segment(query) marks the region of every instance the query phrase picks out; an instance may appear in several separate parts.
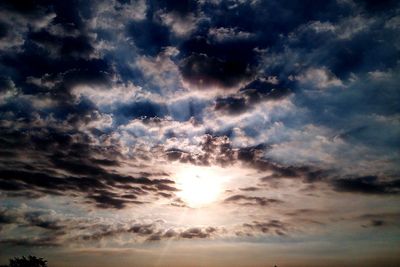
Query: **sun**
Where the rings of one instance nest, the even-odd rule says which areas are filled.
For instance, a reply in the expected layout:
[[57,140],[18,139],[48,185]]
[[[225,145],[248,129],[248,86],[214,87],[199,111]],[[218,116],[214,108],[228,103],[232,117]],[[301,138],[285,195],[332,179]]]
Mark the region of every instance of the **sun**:
[[177,185],[180,190],[177,195],[189,206],[193,208],[197,208],[206,206],[216,201],[218,198],[221,192],[222,183],[224,179],[221,175],[210,167],[189,166],[181,169],[176,175]]

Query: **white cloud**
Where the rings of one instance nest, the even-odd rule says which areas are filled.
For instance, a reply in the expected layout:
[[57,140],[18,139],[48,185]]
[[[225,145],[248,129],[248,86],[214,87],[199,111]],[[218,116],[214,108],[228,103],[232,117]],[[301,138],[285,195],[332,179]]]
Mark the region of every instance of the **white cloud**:
[[377,21],[373,18],[368,18],[364,16],[360,15],[355,15],[355,16],[343,18],[336,23],[329,22],[313,21],[306,24],[301,25],[293,32],[289,34],[289,38],[295,39],[301,34],[308,31],[313,31],[318,34],[327,33],[333,34],[337,39],[351,39],[355,35],[368,29]]
[[323,89],[331,87],[340,87],[344,86],[343,82],[338,78],[328,69],[324,67],[322,68],[310,68],[308,69],[304,72],[299,75],[298,75],[293,78],[301,83],[301,84],[306,85],[312,86],[318,89]]
[[246,39],[251,38],[255,35],[249,32],[242,31],[236,28],[227,28],[221,27],[219,28],[213,28],[209,29],[209,36],[215,40],[215,41],[220,42],[235,40],[240,39]]
[[101,86],[79,85],[74,87],[71,92],[76,98],[79,102],[80,97],[86,97],[91,101],[98,106],[109,106],[115,104],[127,103],[132,102],[138,99],[148,98],[150,95],[150,93],[143,91],[140,87],[136,86],[129,82],[129,83],[122,85],[115,85],[109,88],[99,87]]
[[201,18],[197,17],[192,13],[187,14],[189,15],[182,16],[173,12],[169,13],[163,13],[159,12],[158,16],[159,16],[163,24],[167,25],[172,31],[176,36],[182,37],[186,36],[195,30],[197,26],[197,24]]

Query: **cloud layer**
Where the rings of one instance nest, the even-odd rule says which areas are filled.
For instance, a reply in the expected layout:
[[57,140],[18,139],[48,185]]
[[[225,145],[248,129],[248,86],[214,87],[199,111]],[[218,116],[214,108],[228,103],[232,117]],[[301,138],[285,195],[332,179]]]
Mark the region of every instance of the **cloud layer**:
[[[346,229],[341,238],[346,241],[347,233],[358,229],[360,236],[371,234],[368,229],[380,228],[391,234],[398,232],[398,199],[400,191],[400,141],[399,51],[400,7],[396,1],[220,1],[216,0],[178,1],[113,0],[109,1],[13,1],[0,2],[0,195],[2,202],[0,213],[0,243],[6,246],[26,247],[33,246],[79,247],[80,241],[86,246],[122,247],[139,243],[189,240],[233,240],[260,241],[267,237],[275,239],[328,237],[338,226]],[[184,174],[204,169],[214,175],[220,189],[218,197],[209,207],[199,209],[218,219],[193,221],[194,209],[179,196],[183,190],[179,176],[185,170]],[[347,201],[353,206],[345,208]]]

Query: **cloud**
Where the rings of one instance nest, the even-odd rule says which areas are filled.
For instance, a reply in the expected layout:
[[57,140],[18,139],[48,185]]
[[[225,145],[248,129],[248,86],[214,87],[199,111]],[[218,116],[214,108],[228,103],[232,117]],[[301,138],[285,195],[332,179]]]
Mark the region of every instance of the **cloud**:
[[202,89],[213,88],[229,88],[237,85],[244,81],[248,80],[252,76],[252,72],[247,67],[246,62],[240,62],[239,60],[231,59],[225,60],[214,56],[210,56],[200,53],[194,53],[181,61],[180,65],[179,65],[182,76],[184,80],[196,88]]
[[[118,167],[120,164],[118,160],[120,154],[118,147],[109,147],[108,152],[102,147],[96,148],[74,139],[79,136],[84,139],[84,135],[70,135],[55,131],[51,132],[33,132],[28,136],[22,136],[12,131],[2,133],[1,137],[3,141],[2,151],[12,148],[14,152],[13,158],[9,158],[9,167],[2,166],[0,181],[0,187],[10,193],[19,192],[28,196],[33,193],[42,196],[46,194],[72,196],[76,193],[94,202],[100,208],[115,208],[120,209],[129,204],[138,204],[143,203],[138,199],[142,196],[153,192],[176,191],[173,181],[168,179],[160,179],[122,175],[107,169],[111,167]],[[39,168],[21,162],[20,158],[23,153],[28,154],[41,152],[39,157],[43,167]],[[26,144],[29,144],[30,149],[26,149]]]
[[225,165],[230,165],[235,162],[235,152],[232,148],[230,144],[229,138],[225,136],[213,136],[206,134],[199,138],[198,145],[200,149],[199,149],[198,153],[191,153],[178,149],[169,149],[165,152],[169,160],[173,161],[178,160],[181,162],[207,166],[216,164],[224,166]]
[[240,188],[241,191],[250,191],[248,192],[257,191],[261,189],[257,187],[247,187],[245,188]]
[[334,74],[325,68],[320,68],[322,69],[308,69],[305,73],[295,77],[295,79],[306,86],[308,86],[306,85],[312,86],[318,89],[322,89],[330,87],[339,87],[343,86],[343,84],[341,80],[337,78]]
[[163,13],[159,14],[160,17],[163,23],[164,24],[170,27],[171,31],[177,36],[182,37],[186,36],[195,30],[196,27],[199,20],[199,19],[195,14],[191,13],[187,14],[183,16],[177,12],[172,12],[168,13]]
[[[1,14],[2,19],[0,22],[2,28],[3,28],[0,40],[0,50],[5,51],[21,51],[24,41],[25,36],[30,32],[36,32],[48,26],[53,21],[56,16],[56,14],[44,6],[39,5],[35,5],[10,1],[6,1],[1,4],[2,9]],[[13,27],[12,31],[7,30],[5,29]]]
[[290,95],[292,90],[277,86],[278,81],[270,77],[267,78],[260,78],[251,82],[239,90],[238,93],[224,97],[216,98],[215,103],[214,109],[218,111],[232,115],[236,115],[241,114],[254,108],[259,102],[266,101],[278,101]]
[[0,211],[0,224],[9,224],[15,222],[17,218],[16,218],[15,214],[10,213],[8,210],[2,209]]
[[216,228],[212,227],[207,227],[206,229],[196,228],[191,228],[184,231],[180,233],[180,237],[187,239],[200,238],[209,238],[215,231],[216,233]]
[[1,238],[0,243],[5,244],[11,246],[33,247],[55,247],[60,246],[60,244],[57,239],[58,238],[50,237],[40,237],[38,238],[34,238],[16,239],[18,238],[10,239],[2,239]]
[[273,220],[275,219],[264,222],[254,221],[250,223],[247,223],[243,224],[243,228],[242,231],[237,231],[237,235],[241,236],[242,235],[252,235],[260,232],[264,234],[275,234],[279,236],[285,236],[289,230],[289,225],[279,220]]
[[50,230],[60,230],[64,229],[65,226],[61,224],[60,223],[57,219],[51,217],[51,214],[46,214],[45,212],[41,212],[37,211],[39,212],[27,212],[23,215],[25,220],[29,225],[30,226],[34,226]]
[[369,213],[363,214],[358,217],[353,219],[360,221],[362,222],[361,226],[364,228],[384,228],[391,227],[395,226],[399,218],[399,214],[395,212],[389,212],[387,213]]
[[234,195],[230,197],[229,197],[224,200],[225,203],[233,203],[238,205],[249,206],[266,206],[283,203],[283,201],[276,199],[269,198],[263,197],[252,196],[238,195]]
[[[29,211],[25,204],[17,208],[4,208],[0,210],[1,224],[5,226],[0,239],[0,243],[12,246],[43,246],[45,247],[50,246],[52,247],[61,245],[62,239],[66,233],[64,231],[67,226],[55,212],[43,210],[39,210]],[[20,231],[24,231],[24,235],[16,238],[12,233],[13,227]],[[11,236],[10,233],[10,228],[11,230]]]
[[140,237],[142,242],[151,241],[151,242],[160,241],[168,239],[207,239],[213,237],[218,231],[218,229],[211,227],[194,227],[185,229],[177,228],[170,228],[164,229],[163,226],[155,222],[156,223],[145,224],[141,224],[137,223],[132,226],[121,226],[116,228],[111,226],[104,226],[100,228],[94,233],[86,235],[75,237],[79,240],[88,241],[97,241],[108,238],[114,238],[120,235],[132,234],[137,237]]
[[213,28],[209,29],[209,36],[214,39],[218,42],[231,41],[237,39],[247,39],[252,37],[253,35],[252,33],[241,31],[236,28],[227,28],[221,27],[219,28]]
[[25,236],[18,237],[14,237],[10,227],[5,227],[0,239],[0,243],[6,244],[12,246],[61,246],[78,243],[82,245],[110,240],[117,240],[122,236],[129,236],[129,240],[124,240],[123,243],[128,244],[133,242],[138,243],[150,241],[160,241],[170,239],[206,239],[213,238],[221,230],[211,226],[186,227],[174,226],[162,220],[157,220],[144,222],[133,220],[127,220],[101,219],[93,217],[87,217],[77,216],[73,217],[53,211],[50,212],[42,209],[32,210],[27,206],[17,208],[0,210],[1,225],[5,226],[10,225],[17,229],[26,232]]
[[399,180],[383,181],[376,176],[363,176],[365,177],[346,178],[338,179],[331,182],[335,190],[341,192],[346,192],[366,194],[399,194],[400,184]]
[[[265,235],[287,236],[299,227],[304,231],[299,239],[326,238],[339,221],[345,230],[357,226],[360,233],[367,233],[369,227],[391,233],[398,220],[392,204],[399,192],[399,70],[398,3],[394,1],[240,1],[145,1],[141,0],[81,1],[17,1],[0,2],[0,193],[5,203],[0,210],[1,246],[61,246],[67,251],[72,247],[127,247],[133,244],[152,241],[231,238],[262,241]],[[222,200],[211,204],[204,211],[227,210],[217,224],[193,222],[191,215],[185,222],[177,222],[177,213],[195,211],[178,198],[180,187],[175,177],[180,167],[190,169],[193,165],[211,169],[223,169],[229,177]],[[26,208],[8,209],[23,202]],[[329,209],[320,206],[328,202]],[[350,211],[342,209],[345,203]],[[378,210],[368,212],[371,206]]]

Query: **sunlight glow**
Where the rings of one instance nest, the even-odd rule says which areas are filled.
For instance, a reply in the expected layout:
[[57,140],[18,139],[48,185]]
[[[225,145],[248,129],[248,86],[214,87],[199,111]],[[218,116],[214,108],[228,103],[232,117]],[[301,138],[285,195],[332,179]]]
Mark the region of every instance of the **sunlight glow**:
[[219,173],[213,169],[209,167],[189,166],[191,167],[182,168],[176,176],[177,180],[177,185],[181,191],[177,194],[187,205],[193,208],[197,208],[205,206],[212,203],[216,201],[221,192],[222,184],[224,177]]

